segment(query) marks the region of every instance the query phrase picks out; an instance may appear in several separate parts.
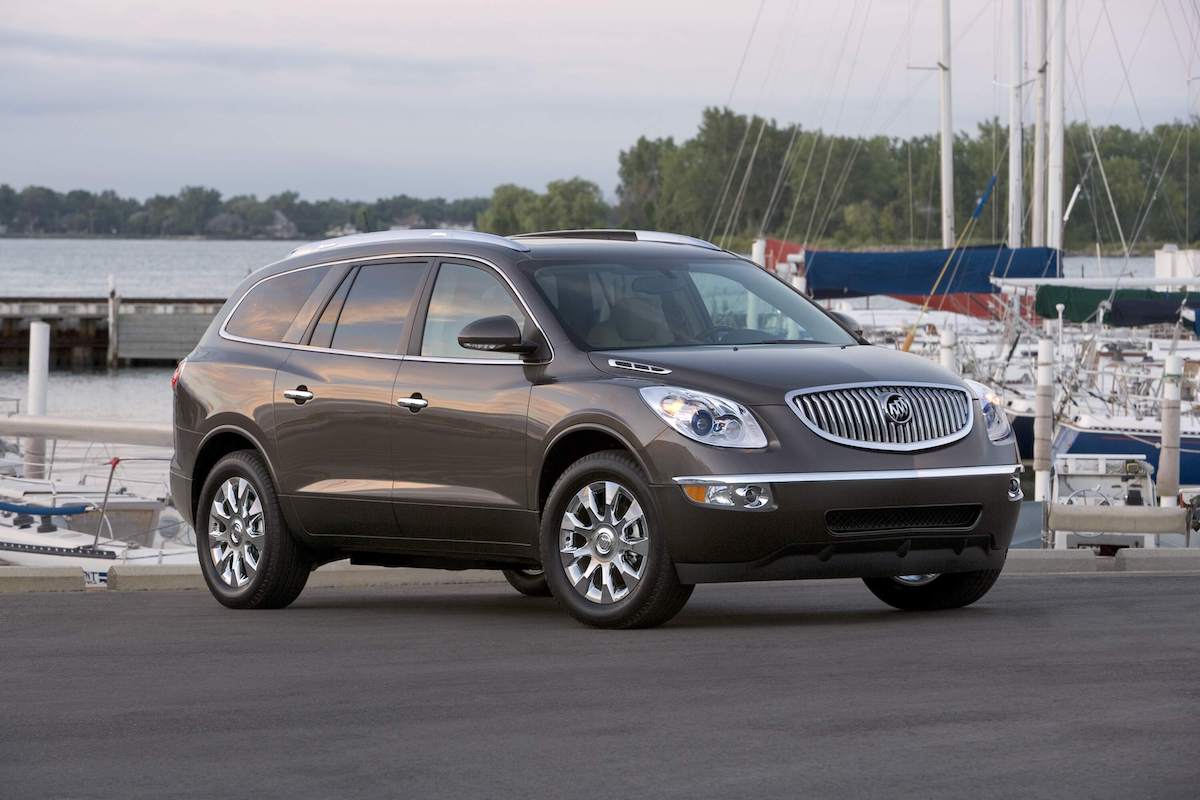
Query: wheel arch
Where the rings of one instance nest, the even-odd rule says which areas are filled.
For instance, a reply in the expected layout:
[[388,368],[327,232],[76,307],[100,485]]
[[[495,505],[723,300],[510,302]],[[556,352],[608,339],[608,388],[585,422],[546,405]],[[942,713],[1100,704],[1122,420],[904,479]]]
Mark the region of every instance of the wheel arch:
[[628,454],[636,463],[648,480],[651,474],[641,454],[632,444],[628,437],[611,426],[595,422],[587,422],[573,425],[557,433],[546,448],[538,466],[534,500],[536,510],[540,513],[557,478],[573,463],[586,455],[609,450],[619,450]]
[[273,482],[278,486],[274,468],[264,448],[255,436],[243,428],[232,425],[223,425],[213,429],[206,434],[198,447],[192,470],[192,484],[194,488],[191,500],[193,519],[197,519],[199,500],[205,482],[212,469],[221,458],[233,452],[244,450],[250,450],[256,452],[266,464]]

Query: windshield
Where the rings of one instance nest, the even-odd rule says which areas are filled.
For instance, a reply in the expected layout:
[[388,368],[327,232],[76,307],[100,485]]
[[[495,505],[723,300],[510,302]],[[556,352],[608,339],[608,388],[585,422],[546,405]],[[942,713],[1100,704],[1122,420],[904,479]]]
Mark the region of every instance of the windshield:
[[725,257],[624,259],[615,263],[588,260],[533,263],[526,266],[536,286],[576,345],[586,350],[603,350],[729,344],[746,345],[779,343],[847,345],[857,341],[809,300],[774,277],[746,261]]

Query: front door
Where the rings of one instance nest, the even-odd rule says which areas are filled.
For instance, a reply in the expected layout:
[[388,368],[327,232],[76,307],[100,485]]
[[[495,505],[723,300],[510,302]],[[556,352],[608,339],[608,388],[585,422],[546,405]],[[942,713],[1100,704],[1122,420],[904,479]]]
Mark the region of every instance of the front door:
[[456,340],[461,329],[478,318],[508,313],[526,330],[528,318],[509,287],[494,269],[468,262],[445,261],[439,265],[425,306],[417,316],[418,327],[395,386],[395,400],[401,413],[394,455],[397,523],[403,536],[460,543],[460,549],[484,552],[505,545],[533,546],[536,516],[528,509],[525,443],[531,377],[540,368],[525,365],[516,354],[484,353],[461,348]]
[[429,269],[425,260],[363,264],[350,271],[310,326],[300,347],[293,350],[277,372],[275,382],[275,465],[282,495],[309,534],[366,537],[390,537],[396,534],[392,509],[397,421],[402,410],[393,403],[393,392],[407,338],[410,312]]

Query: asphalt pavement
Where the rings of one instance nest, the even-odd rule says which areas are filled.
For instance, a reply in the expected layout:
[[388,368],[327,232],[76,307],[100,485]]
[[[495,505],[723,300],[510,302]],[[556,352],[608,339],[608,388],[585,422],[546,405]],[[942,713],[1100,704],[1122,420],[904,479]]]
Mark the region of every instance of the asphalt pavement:
[[972,609],[924,614],[890,611],[855,581],[702,586],[676,621],[658,630],[617,632],[583,629],[548,601],[520,597],[503,585],[310,591],[286,611],[226,611],[203,592],[33,594],[0,596],[0,798],[444,798],[1025,797],[1195,798],[1200,795],[1200,576],[1091,575],[1066,577],[1006,577]]

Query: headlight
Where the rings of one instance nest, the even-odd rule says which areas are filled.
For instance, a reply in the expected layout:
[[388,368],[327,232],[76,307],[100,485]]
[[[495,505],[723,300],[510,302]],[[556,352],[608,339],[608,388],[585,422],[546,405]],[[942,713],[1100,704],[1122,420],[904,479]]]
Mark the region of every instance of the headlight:
[[988,436],[993,441],[1000,441],[1006,439],[1012,432],[1010,423],[1002,405],[1001,398],[992,389],[981,383],[967,379],[965,382],[980,402]]
[[751,412],[739,403],[715,395],[676,387],[652,386],[640,389],[641,396],[665,423],[689,438],[708,445],[741,448],[761,448],[767,446],[767,439]]

